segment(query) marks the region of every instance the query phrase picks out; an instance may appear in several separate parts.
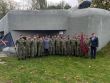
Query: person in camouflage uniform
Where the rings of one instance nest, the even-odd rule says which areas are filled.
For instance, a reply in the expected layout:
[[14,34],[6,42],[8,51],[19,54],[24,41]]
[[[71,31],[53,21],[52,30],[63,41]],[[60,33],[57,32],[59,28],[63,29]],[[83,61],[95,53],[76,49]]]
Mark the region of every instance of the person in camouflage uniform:
[[21,60],[26,59],[25,54],[25,41],[22,37],[16,41],[16,46],[17,50],[16,48],[18,60],[19,60],[23,59]]
[[24,47],[23,45],[24,48],[22,49],[24,50],[23,53],[24,58],[25,60],[28,56],[27,53],[27,49],[26,45],[27,41],[26,42],[26,37],[23,37],[24,41],[23,42]]
[[72,40],[73,40],[70,36],[69,43],[69,55],[72,55],[72,50],[73,46],[72,45]]
[[54,55],[55,53],[55,40],[53,36],[52,37],[51,39],[50,37],[49,47],[49,51],[50,55]]
[[37,55],[40,56],[40,38],[38,36],[38,38],[37,41],[38,39],[37,46]]
[[72,38],[71,38],[70,42],[71,54],[72,55],[76,56],[74,55],[76,55],[75,46],[75,42],[76,42],[74,37]]
[[55,56],[57,53],[57,49],[56,44],[57,40],[57,36],[55,34],[54,38],[54,42],[55,52]]
[[38,44],[37,49],[38,47],[38,54],[37,52],[38,56],[42,56],[44,51],[43,50],[43,40],[40,36],[38,39],[38,43],[36,44]]
[[43,41],[44,51],[45,56],[47,56],[51,53],[50,52],[52,49],[50,45],[50,37],[48,37],[46,36]]
[[57,36],[55,41],[55,45],[56,49],[55,47],[56,51],[56,55],[59,55],[60,53],[60,38],[61,37]]
[[59,46],[60,44],[59,49],[59,55],[62,55],[62,38],[63,37],[59,36]]
[[43,35],[40,39],[41,47],[41,56],[45,55],[44,54],[44,46],[43,42],[45,37]]
[[37,57],[37,40],[36,36],[34,36],[31,41],[31,56],[33,57]]
[[34,56],[33,46],[33,42],[34,40],[31,36],[30,43],[30,53],[32,59]]
[[80,56],[81,52],[80,54],[80,41],[78,37],[76,39],[76,56]]
[[66,44],[65,37],[61,37],[60,42],[60,50],[61,48],[60,52],[61,50],[61,55],[66,55]]
[[31,40],[30,36],[27,36],[26,41],[26,52],[27,58],[30,58],[31,56]]
[[59,40],[60,42],[60,55],[63,55],[63,38],[61,36]]
[[[77,34],[71,38],[70,37],[69,35],[67,36],[62,35],[52,36],[52,38],[49,36],[45,36],[50,40],[48,41],[42,36],[43,37],[39,37],[39,35],[34,35],[33,38],[30,38],[28,35],[26,39],[26,37],[19,37],[21,38],[17,40],[16,43],[16,48],[17,56],[19,60],[22,59],[31,58],[29,57],[43,56],[45,53],[45,51],[43,50],[47,49],[48,46],[49,46],[48,50],[50,55],[71,55],[80,56],[82,54],[81,51],[81,42],[80,44],[81,40],[80,42],[81,39],[80,35]],[[83,46],[86,46],[82,48],[86,48],[83,51],[83,53],[87,53],[85,54],[86,56],[88,52],[89,54],[89,48],[88,50],[89,44],[89,39],[85,39],[83,45]],[[45,41],[45,47],[44,44],[44,39]],[[48,42],[48,45],[47,44]]]
[[[52,55],[52,38],[50,38],[49,45],[49,50],[48,48],[49,54],[50,55]],[[45,39],[44,38],[44,40],[45,40]]]
[[17,42],[15,44],[16,54],[18,58],[18,60],[20,60],[22,55],[21,50],[20,43],[22,38],[21,38],[15,41]]
[[71,53],[70,42],[70,38],[69,35],[66,39],[66,55],[70,55]]
[[53,36],[52,41],[52,54],[55,55],[55,38]]
[[53,37],[55,38],[55,55],[57,55],[57,36]]

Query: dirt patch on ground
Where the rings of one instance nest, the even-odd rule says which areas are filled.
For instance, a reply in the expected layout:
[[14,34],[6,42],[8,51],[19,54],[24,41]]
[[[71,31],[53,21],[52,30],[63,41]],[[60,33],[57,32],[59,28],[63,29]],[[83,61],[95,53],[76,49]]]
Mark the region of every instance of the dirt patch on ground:
[[0,59],[0,64],[4,64],[7,63],[1,60],[3,59]]
[[0,57],[7,57],[7,54],[3,53],[0,53]]
[[3,53],[0,53],[0,59],[0,64],[5,64],[7,62],[2,61],[2,59],[1,58],[6,57],[7,57],[7,55]]

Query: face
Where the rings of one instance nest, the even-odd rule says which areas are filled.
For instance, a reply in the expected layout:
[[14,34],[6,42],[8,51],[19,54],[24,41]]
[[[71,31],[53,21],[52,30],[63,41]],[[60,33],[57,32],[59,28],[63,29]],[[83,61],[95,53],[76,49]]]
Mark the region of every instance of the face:
[[36,37],[33,38],[36,39]]
[[30,35],[28,38],[29,39],[31,39]]
[[22,35],[18,36],[21,38],[22,38]]
[[95,37],[96,36],[94,32],[92,35],[92,37]]

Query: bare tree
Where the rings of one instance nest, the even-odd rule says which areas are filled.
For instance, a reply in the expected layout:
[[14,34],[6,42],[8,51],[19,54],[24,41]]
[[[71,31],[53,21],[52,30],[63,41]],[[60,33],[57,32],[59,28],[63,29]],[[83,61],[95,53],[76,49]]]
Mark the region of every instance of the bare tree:
[[7,2],[9,10],[13,10],[17,8],[16,7],[17,3],[13,1],[9,1]]
[[52,5],[48,6],[47,10],[48,9],[68,9],[72,7],[67,3],[63,1],[60,2],[60,3],[56,5]]
[[47,7],[47,1],[45,0],[32,0],[32,10],[41,9],[46,9]]
[[15,3],[10,1],[2,0],[0,0],[0,19],[7,14],[8,11],[11,10],[15,9],[16,5],[14,5]]
[[5,14],[6,16],[6,14],[8,11],[8,4],[3,0],[1,0],[0,3],[0,20]]

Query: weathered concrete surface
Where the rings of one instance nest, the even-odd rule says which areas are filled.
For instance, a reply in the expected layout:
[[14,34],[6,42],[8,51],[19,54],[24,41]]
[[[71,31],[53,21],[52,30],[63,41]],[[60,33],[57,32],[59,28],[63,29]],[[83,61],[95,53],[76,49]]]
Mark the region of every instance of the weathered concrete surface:
[[30,35],[31,33],[30,29],[31,30],[66,30],[66,34],[73,35],[74,33],[78,33],[83,32],[87,34],[91,34],[91,33],[95,32],[99,38],[99,49],[106,45],[110,40],[110,31],[109,33],[110,27],[109,28],[110,20],[110,12],[106,10],[102,9],[92,8],[88,8],[84,9],[78,9],[60,10],[48,10],[30,11],[10,11],[0,22],[0,31],[4,31],[6,33],[10,31],[13,37],[14,41],[18,38],[20,33],[23,34],[28,34],[25,32],[21,32],[26,30],[30,31]]

